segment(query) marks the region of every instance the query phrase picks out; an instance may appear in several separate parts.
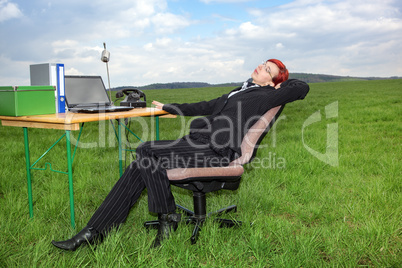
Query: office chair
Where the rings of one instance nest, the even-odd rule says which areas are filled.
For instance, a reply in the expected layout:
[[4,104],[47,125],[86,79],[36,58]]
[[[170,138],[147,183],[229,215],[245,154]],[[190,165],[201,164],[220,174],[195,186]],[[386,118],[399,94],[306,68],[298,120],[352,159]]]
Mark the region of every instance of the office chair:
[[[251,162],[255,156],[260,143],[272,126],[283,110],[284,106],[278,106],[268,111],[252,126],[244,137],[241,146],[242,155],[233,161],[226,167],[194,168],[179,168],[167,170],[168,177],[172,185],[189,190],[193,192],[193,200],[194,212],[180,205],[176,205],[178,209],[183,211],[187,214],[186,223],[193,223],[195,226],[191,238],[191,243],[195,244],[202,226],[206,219],[213,215],[220,215],[232,211],[237,212],[237,206],[233,205],[207,214],[206,205],[206,193],[212,192],[224,189],[229,190],[237,190],[240,184],[241,176],[244,172],[243,165]],[[222,227],[228,227],[239,226],[243,223],[240,221],[218,218],[214,220],[219,222]],[[159,223],[157,220],[145,222],[144,226],[148,228],[151,227],[157,228]]]

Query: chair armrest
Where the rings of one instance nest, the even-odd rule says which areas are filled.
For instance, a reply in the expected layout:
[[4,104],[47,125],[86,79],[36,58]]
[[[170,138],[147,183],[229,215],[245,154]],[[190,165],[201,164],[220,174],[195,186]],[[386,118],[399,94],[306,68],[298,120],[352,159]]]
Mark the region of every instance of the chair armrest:
[[188,178],[207,177],[218,177],[216,178],[223,177],[221,178],[228,177],[232,177],[241,176],[244,171],[243,166],[239,165],[231,165],[233,166],[221,167],[197,168],[178,168],[167,170],[167,175],[170,181],[174,181],[183,180]]

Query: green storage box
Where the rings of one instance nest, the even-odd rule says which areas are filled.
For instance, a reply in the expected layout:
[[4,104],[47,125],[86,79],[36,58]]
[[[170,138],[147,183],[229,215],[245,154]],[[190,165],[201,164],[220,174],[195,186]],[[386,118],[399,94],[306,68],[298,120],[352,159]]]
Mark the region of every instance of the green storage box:
[[56,112],[55,103],[55,87],[51,86],[4,86],[0,88],[0,115],[11,116],[24,116],[29,115],[48,114],[52,114]]

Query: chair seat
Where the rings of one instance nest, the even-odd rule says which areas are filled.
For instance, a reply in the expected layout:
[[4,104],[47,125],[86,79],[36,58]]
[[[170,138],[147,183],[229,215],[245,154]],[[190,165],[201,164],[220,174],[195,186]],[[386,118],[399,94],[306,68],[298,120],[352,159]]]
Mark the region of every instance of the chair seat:
[[171,181],[171,184],[184,189],[190,190],[194,192],[200,192],[207,193],[224,189],[229,190],[237,190],[240,184],[241,176],[236,177],[231,177],[221,178],[218,180],[209,180],[212,178],[206,178],[208,180],[201,180],[205,178],[188,178],[185,182],[183,181]]
[[167,170],[167,174],[170,181],[173,183],[176,181],[180,181],[184,182],[193,180],[195,178],[201,179],[206,181],[210,180],[214,180],[222,178],[222,180],[229,179],[230,181],[230,177],[237,177],[242,175],[244,171],[243,165],[237,165],[233,164],[225,167],[218,167],[196,168],[178,168]]
[[240,165],[232,165],[234,166],[222,167],[200,168],[190,168],[188,169],[180,168],[169,170],[167,171],[170,182],[174,185],[178,187],[197,192],[201,192],[206,193],[221,190],[221,189],[234,190],[238,189],[240,184],[241,176],[244,171],[243,167]]

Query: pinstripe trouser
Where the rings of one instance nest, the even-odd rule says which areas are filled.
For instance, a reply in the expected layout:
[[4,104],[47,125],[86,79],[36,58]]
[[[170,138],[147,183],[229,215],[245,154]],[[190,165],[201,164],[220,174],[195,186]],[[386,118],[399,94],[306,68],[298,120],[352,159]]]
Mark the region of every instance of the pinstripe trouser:
[[136,160],[132,162],[121,177],[114,186],[103,202],[91,218],[87,225],[94,227],[98,232],[106,232],[113,227],[118,226],[126,220],[131,208],[136,202],[145,188],[147,188],[149,211],[155,213],[167,213],[175,211],[176,207],[175,201],[170,189],[170,184],[165,170],[173,168],[209,167],[216,166],[227,166],[232,159],[220,155],[204,144],[185,138],[174,141],[158,141],[146,142],[140,145],[136,151]]

